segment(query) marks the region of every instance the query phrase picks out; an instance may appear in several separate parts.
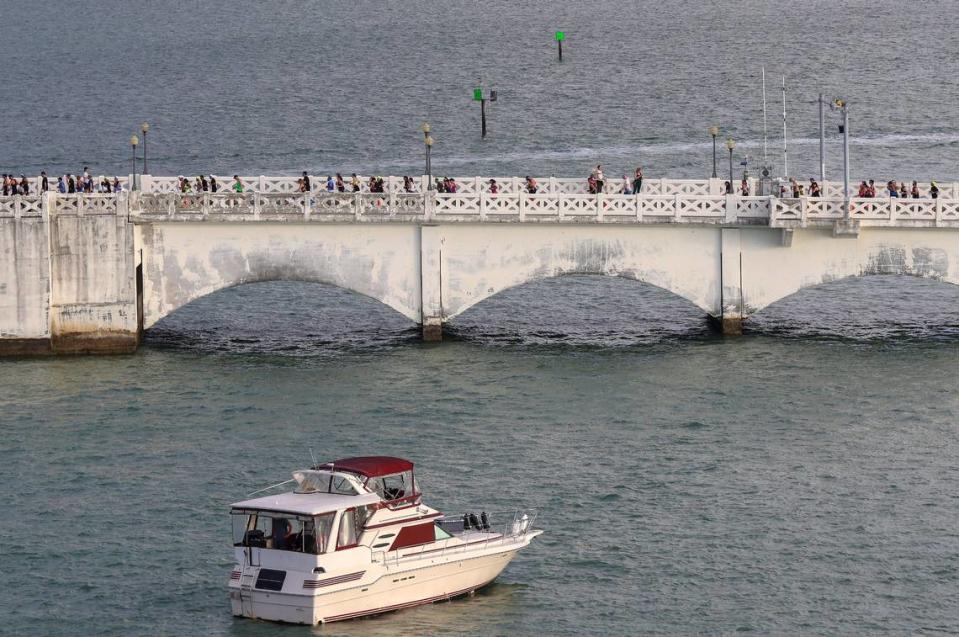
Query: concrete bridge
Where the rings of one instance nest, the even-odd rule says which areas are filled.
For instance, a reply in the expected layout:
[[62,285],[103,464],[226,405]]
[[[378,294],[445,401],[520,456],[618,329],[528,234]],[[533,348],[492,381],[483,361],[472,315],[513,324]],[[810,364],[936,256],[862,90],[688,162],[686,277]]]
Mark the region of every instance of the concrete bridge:
[[851,276],[901,273],[959,284],[959,186],[942,184],[940,199],[843,199],[835,196],[837,186],[828,183],[825,198],[738,197],[722,195],[717,180],[655,180],[645,184],[641,195],[583,194],[581,180],[539,180],[545,186],[535,194],[525,193],[520,179],[496,178],[505,187],[496,196],[482,190],[488,178],[459,179],[460,193],[401,192],[401,179],[389,178],[387,193],[294,193],[295,178],[246,178],[246,192],[175,193],[166,179],[144,177],[138,192],[105,195],[43,195],[0,198],[0,353],[115,353],[135,350],[142,331],[194,299],[241,283],[275,280],[316,281],[335,285],[375,298],[422,326],[425,340],[440,340],[444,323],[498,291],[541,278],[572,274],[599,274],[625,277],[661,287],[698,305],[726,333],[738,333],[749,315],[803,288]]

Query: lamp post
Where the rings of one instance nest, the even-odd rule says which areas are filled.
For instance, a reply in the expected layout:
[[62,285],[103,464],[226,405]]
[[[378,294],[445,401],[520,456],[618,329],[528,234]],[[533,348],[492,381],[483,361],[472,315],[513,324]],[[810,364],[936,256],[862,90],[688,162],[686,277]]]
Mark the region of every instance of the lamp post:
[[149,130],[150,126],[148,122],[143,122],[140,127],[140,129],[143,135],[143,174],[149,174],[147,160],[147,134]]
[[424,122],[421,126],[421,130],[424,134],[424,141],[426,152],[426,172],[428,179],[428,183],[427,190],[432,191],[433,189],[433,181],[431,171],[431,148],[434,142],[433,138],[430,134],[431,130],[431,126],[428,122]]
[[719,133],[719,128],[716,126],[712,126],[707,130],[712,137],[713,151],[713,157],[712,178],[717,178],[717,152],[716,139]]
[[824,120],[825,102],[823,94],[819,93],[819,134],[820,138],[819,142],[820,150],[820,183],[825,184],[825,129]]
[[131,186],[131,190],[136,190],[137,174],[137,161],[136,150],[139,143],[139,139],[137,135],[133,134],[130,139],[130,143],[132,148],[133,174],[133,183]]
[[832,110],[839,110],[842,115],[842,123],[840,127],[840,131],[843,135],[843,170],[844,198],[847,203],[847,211],[850,197],[849,170],[849,131],[848,104],[843,98],[836,98],[830,106]]
[[726,139],[725,145],[729,152],[729,188],[731,192],[733,185],[733,152],[736,145],[735,140],[731,137]]

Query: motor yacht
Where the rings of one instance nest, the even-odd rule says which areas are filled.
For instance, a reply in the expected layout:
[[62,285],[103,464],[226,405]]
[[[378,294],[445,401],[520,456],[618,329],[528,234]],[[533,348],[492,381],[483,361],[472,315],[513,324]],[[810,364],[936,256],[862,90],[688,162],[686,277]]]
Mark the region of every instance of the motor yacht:
[[388,612],[468,594],[492,582],[520,550],[543,531],[533,529],[535,510],[501,513],[475,512],[447,516],[424,504],[415,479],[413,463],[396,457],[371,456],[342,459],[293,472],[294,491],[237,502],[231,506],[235,563],[228,582],[233,616],[311,625]]

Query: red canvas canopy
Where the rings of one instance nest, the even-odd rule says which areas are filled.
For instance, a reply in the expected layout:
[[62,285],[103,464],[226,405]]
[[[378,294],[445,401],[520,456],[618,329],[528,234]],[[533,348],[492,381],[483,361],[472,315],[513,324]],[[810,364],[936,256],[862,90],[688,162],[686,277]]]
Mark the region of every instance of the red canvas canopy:
[[413,470],[413,463],[401,458],[385,456],[364,456],[340,459],[318,466],[317,469],[344,471],[361,475],[370,478],[384,476]]

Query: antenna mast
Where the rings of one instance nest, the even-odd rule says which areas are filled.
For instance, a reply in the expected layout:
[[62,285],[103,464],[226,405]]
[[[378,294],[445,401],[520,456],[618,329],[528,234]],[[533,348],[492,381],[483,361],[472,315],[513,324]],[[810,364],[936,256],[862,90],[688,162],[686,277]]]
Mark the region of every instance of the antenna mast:
[[291,479],[278,483],[269,486],[255,491],[247,494],[246,498],[269,490],[295,481],[295,479]]
[[789,178],[788,168],[787,135],[786,97],[785,74],[782,77],[783,112],[783,149],[784,171],[784,177]]
[[766,92],[765,69],[766,68],[762,67],[762,93],[763,115],[763,166],[764,168],[768,166],[767,150],[767,107]]

